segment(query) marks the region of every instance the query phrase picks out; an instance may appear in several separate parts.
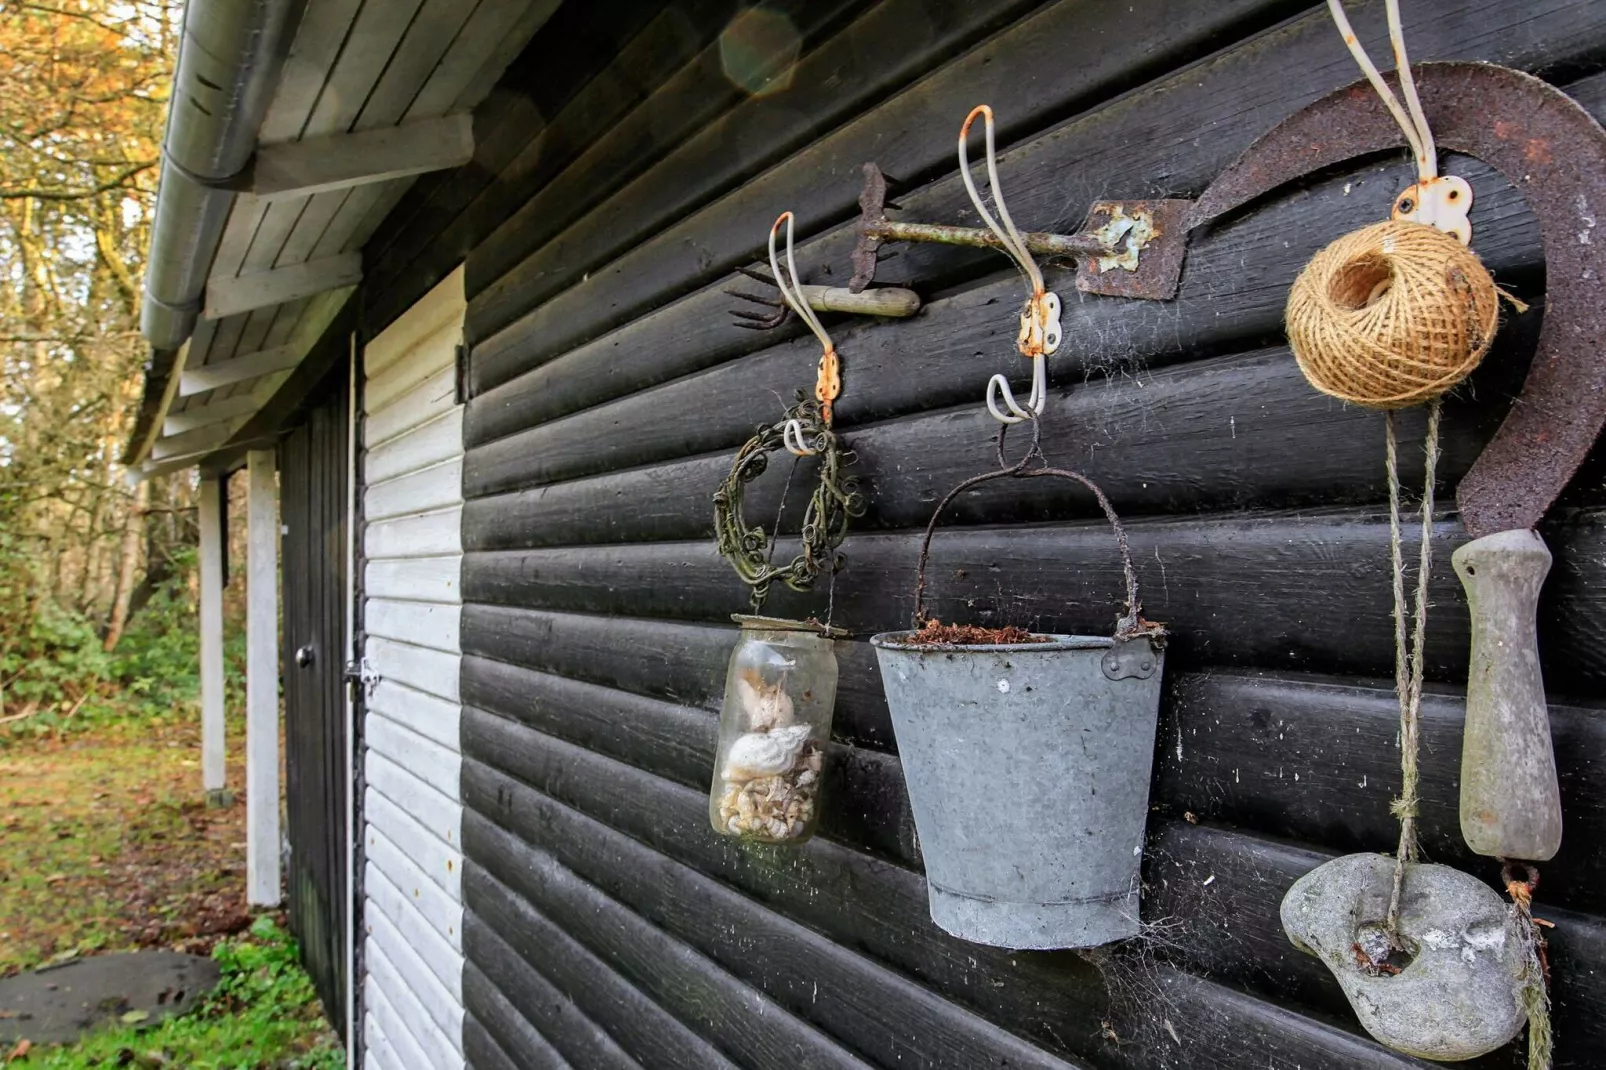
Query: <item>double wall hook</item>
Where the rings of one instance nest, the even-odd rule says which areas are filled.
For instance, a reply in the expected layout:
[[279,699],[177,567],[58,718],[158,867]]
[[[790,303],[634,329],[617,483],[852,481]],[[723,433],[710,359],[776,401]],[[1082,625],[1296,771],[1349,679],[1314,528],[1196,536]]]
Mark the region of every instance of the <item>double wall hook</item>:
[[[833,419],[832,404],[841,392],[840,363],[832,340],[808,302],[799,283],[794,256],[793,213],[785,210],[772,225],[768,241],[769,259],[775,282],[787,306],[802,319],[822,345],[822,354],[818,363],[815,396],[819,404],[822,424],[829,430]],[[784,447],[796,457],[812,457],[819,452],[818,446],[805,441],[801,422],[794,418],[786,421],[783,436]],[[777,233],[784,222],[786,229],[786,272],[782,273],[777,252]]]
[[[1044,278],[1005,204],[998,176],[993,113],[985,103],[974,108],[964,120],[958,139],[959,169],[967,191],[981,219],[1025,276],[1030,293],[1021,314],[1017,350],[1033,360],[1032,385],[1024,406],[1017,401],[1004,374],[995,374],[988,382],[985,404],[993,417],[1005,424],[1020,423],[1041,414],[1046,402],[1046,356],[1056,351],[1062,339],[1059,296],[1045,289]],[[971,126],[978,115],[984,118],[987,175],[998,217],[989,212],[970,172],[967,142]]]
[[1356,63],[1402,131],[1417,165],[1418,181],[1398,195],[1391,215],[1394,219],[1425,224],[1455,236],[1464,244],[1470,244],[1472,230],[1468,215],[1474,197],[1470,184],[1458,176],[1439,176],[1436,144],[1423,109],[1406,50],[1398,0],[1386,0],[1385,5],[1390,39],[1405,105],[1400,101],[1360,43],[1339,0],[1327,0],[1330,13]]

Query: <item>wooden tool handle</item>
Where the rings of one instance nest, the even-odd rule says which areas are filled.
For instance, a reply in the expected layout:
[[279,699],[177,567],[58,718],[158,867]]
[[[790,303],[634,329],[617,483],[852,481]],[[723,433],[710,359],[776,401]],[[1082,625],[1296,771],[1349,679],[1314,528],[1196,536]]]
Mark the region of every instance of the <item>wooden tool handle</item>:
[[1561,806],[1536,634],[1538,595],[1553,559],[1539,534],[1526,529],[1500,532],[1474,540],[1455,551],[1451,559],[1467,593],[1471,615],[1471,652],[1460,788],[1460,821],[1464,838],[1473,851],[1484,855],[1538,861],[1549,860],[1559,848],[1562,830]]
[[919,296],[911,290],[895,287],[872,288],[856,294],[847,288],[805,285],[800,288],[810,307],[817,311],[870,315],[905,319],[919,311],[921,304]]

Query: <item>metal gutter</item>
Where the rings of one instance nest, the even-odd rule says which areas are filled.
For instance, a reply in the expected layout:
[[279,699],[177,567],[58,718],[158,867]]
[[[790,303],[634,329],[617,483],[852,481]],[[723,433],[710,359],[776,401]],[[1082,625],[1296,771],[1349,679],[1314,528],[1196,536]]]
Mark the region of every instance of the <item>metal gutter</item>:
[[169,107],[160,184],[147,266],[141,320],[141,332],[156,350],[176,350],[191,335],[202,305],[207,280],[235,194],[228,187],[247,169],[256,147],[256,139],[305,0],[190,0],[185,13],[184,29]]

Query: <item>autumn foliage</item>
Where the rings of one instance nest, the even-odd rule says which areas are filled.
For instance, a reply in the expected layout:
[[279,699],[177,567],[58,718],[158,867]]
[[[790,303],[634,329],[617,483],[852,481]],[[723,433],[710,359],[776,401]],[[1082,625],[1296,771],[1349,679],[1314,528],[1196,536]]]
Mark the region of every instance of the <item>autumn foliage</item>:
[[166,0],[0,0],[0,398],[0,719],[28,713],[27,705],[80,702],[93,680],[39,685],[46,666],[60,667],[65,647],[91,642],[105,652],[116,647],[130,615],[168,580],[183,581],[181,547],[193,541],[192,490],[182,478],[131,486],[120,462],[139,401],[142,369],[150,350],[137,333],[140,289],[158,174],[167,91],[180,33],[181,5]]

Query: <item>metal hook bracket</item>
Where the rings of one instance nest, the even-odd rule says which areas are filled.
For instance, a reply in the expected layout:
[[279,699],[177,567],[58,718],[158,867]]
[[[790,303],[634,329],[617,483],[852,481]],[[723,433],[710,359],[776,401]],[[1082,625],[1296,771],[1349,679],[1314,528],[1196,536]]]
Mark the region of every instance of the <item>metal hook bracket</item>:
[[[1185,199],[1098,201],[1090,209],[1082,230],[1072,235],[1043,232],[1023,232],[1021,236],[1029,253],[1045,257],[1075,259],[1078,264],[1077,289],[1085,293],[1167,301],[1176,295],[1186,246],[1186,224],[1193,202]],[[874,281],[882,245],[893,242],[923,242],[1003,250],[1003,242],[988,228],[915,223],[889,220],[887,196],[887,178],[873,161],[863,166],[864,180],[859,200],[858,240],[852,259],[854,273],[847,289],[860,293]]]

